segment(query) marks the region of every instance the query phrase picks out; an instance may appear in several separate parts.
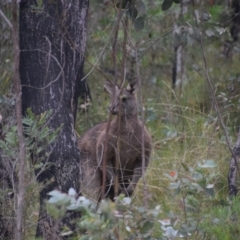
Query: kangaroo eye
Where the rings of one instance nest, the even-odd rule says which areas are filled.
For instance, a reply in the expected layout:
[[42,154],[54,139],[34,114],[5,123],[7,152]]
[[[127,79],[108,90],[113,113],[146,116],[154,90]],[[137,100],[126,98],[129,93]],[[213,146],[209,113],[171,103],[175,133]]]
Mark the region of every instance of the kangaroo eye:
[[127,98],[126,97],[122,97],[122,102],[126,102]]
[[119,96],[119,100],[122,102],[126,102],[127,100],[127,96],[124,94],[123,94]]

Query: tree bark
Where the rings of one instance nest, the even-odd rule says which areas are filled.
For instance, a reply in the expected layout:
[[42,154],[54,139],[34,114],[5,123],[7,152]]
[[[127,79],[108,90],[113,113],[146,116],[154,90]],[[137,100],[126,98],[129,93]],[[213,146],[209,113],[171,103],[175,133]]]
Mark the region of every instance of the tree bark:
[[14,0],[12,4],[12,14],[13,18],[12,25],[12,34],[14,53],[14,68],[13,81],[15,93],[15,97],[16,105],[15,103],[16,113],[17,124],[18,142],[19,146],[18,161],[18,183],[17,200],[16,209],[17,207],[16,216],[16,224],[15,239],[21,240],[23,236],[22,237],[23,229],[23,209],[24,205],[25,187],[25,163],[26,159],[25,146],[23,131],[21,111],[22,113],[21,86],[19,72],[19,38],[17,30],[18,29],[17,14],[17,0]]
[[223,53],[224,53],[226,57],[232,57],[232,55],[234,47],[238,41],[239,40],[240,30],[240,13],[239,15],[240,9],[240,4],[239,0],[232,0],[234,1],[229,1],[228,4],[231,7],[233,12],[229,20],[231,23],[232,24],[230,28],[231,40],[229,40],[225,41],[224,45],[224,49]]
[[230,160],[230,163],[228,177],[228,184],[229,196],[232,197],[236,196],[238,192],[237,183],[237,175],[239,175],[240,150],[240,131],[239,131],[237,140],[234,148],[233,149],[233,154]]
[[[23,115],[29,107],[37,115],[48,110],[52,111],[51,116],[47,123],[50,129],[54,130],[62,126],[61,130],[54,144],[50,145],[46,151],[50,154],[45,161],[51,163],[52,167],[42,172],[37,180],[45,182],[50,178],[54,179],[40,192],[40,207],[39,220],[37,230],[37,236],[42,236],[46,239],[61,239],[58,233],[60,230],[51,218],[47,213],[43,204],[48,192],[56,188],[62,191],[66,192],[72,187],[80,192],[80,175],[79,166],[80,156],[76,144],[76,138],[74,130],[75,116],[78,96],[81,91],[78,89],[83,73],[83,67],[86,42],[86,23],[89,3],[88,0],[71,0],[55,1],[43,0],[42,5],[36,5],[41,1],[27,0],[20,2],[20,17],[19,21],[20,41],[20,74],[22,86],[22,97]],[[72,228],[70,222],[72,215],[68,214],[66,218],[62,221],[60,225],[66,224]]]
[[[182,95],[182,91],[183,81],[185,77],[185,66],[184,55],[185,53],[182,45],[176,45],[178,46],[174,46],[174,58],[172,72],[172,89],[175,90],[176,90],[177,85],[178,86],[180,94],[179,93],[180,97]],[[177,12],[175,13],[176,23],[174,24],[174,28],[177,29],[178,28],[177,21],[181,18],[188,12],[188,4],[186,3],[181,3],[179,12]]]

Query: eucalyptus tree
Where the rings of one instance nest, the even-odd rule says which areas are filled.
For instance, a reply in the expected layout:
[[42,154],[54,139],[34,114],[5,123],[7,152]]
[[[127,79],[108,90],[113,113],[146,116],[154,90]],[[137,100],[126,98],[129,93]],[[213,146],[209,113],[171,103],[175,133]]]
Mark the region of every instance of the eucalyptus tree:
[[60,132],[55,142],[49,145],[45,152],[43,166],[37,170],[37,179],[45,184],[40,194],[40,210],[37,231],[37,236],[42,236],[46,239],[61,239],[58,233],[65,223],[68,227],[72,228],[70,221],[73,217],[70,213],[60,224],[56,224],[45,209],[44,202],[47,198],[48,192],[56,188],[62,191],[66,192],[72,187],[80,192],[80,176],[79,165],[80,155],[76,145],[76,137],[74,128],[75,122],[75,115],[77,107],[77,101],[82,87],[84,57],[86,44],[86,25],[89,1],[87,0],[53,1],[46,0],[40,1],[28,0],[20,1],[19,25],[20,51],[20,75],[22,87],[22,109],[24,116],[29,107],[34,114],[38,115],[46,111],[50,110],[52,113],[47,123],[50,129],[55,130],[59,128]]

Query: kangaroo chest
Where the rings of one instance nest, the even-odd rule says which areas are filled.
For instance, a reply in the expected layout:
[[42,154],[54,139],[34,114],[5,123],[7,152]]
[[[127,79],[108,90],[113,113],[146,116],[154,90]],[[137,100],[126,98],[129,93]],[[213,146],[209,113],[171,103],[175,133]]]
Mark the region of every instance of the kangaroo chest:
[[120,137],[117,142],[116,154],[120,157],[121,168],[128,170],[130,170],[134,168],[135,163],[137,159],[141,158],[141,138],[139,138],[138,134],[133,131],[131,132],[122,132],[120,135]]

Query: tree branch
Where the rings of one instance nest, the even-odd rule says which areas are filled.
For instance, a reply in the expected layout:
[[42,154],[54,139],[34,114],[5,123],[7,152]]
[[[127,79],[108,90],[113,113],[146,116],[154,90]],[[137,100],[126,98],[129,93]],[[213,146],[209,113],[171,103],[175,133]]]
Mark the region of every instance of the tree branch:
[[11,29],[13,28],[13,26],[9,20],[2,11],[0,8],[0,14],[2,17],[4,19]]
[[142,164],[142,175],[143,183],[144,199],[143,199],[146,210],[148,207],[148,200],[147,195],[148,197],[147,190],[147,186],[145,173],[146,171],[146,161],[145,154],[144,135],[145,117],[143,107],[143,105],[142,86],[140,74],[139,65],[139,59],[138,55],[137,46],[135,49],[135,53],[136,67],[137,79],[139,86],[139,93],[140,97],[139,97],[141,109],[141,119],[142,123],[141,134],[141,138]]

